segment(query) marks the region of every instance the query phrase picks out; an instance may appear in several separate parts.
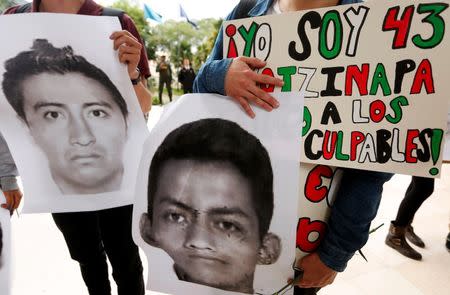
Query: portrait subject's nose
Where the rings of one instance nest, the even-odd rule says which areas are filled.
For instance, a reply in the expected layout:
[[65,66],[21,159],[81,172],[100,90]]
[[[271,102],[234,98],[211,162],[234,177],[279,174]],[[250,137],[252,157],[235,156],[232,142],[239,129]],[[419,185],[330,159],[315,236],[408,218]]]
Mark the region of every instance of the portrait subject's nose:
[[208,230],[207,226],[203,225],[198,222],[195,222],[190,224],[188,228],[186,233],[185,244],[184,246],[188,248],[200,250],[208,250],[213,251],[215,250],[214,233]]
[[87,146],[91,144],[95,143],[96,140],[94,135],[89,124],[86,119],[82,117],[72,116],[71,121],[70,119],[68,129],[70,144],[74,145]]

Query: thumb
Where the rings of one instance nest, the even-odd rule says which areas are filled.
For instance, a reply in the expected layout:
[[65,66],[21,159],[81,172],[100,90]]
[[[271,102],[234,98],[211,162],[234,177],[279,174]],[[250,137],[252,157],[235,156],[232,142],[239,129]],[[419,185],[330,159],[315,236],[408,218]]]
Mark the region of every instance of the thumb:
[[251,57],[242,57],[242,61],[243,61],[252,68],[261,68],[265,66],[266,64],[266,62],[257,58]]

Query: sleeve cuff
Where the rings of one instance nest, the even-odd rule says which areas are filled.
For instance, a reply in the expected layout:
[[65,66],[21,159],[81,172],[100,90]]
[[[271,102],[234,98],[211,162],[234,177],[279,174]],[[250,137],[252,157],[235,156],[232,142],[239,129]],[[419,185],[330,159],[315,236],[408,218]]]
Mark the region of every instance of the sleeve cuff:
[[1,177],[0,180],[0,186],[3,191],[8,191],[15,190],[19,189],[19,188],[16,177],[14,176],[7,176],[5,177]]
[[208,89],[210,93],[217,93],[222,95],[226,95],[224,86],[226,74],[231,64],[232,60],[231,58],[220,60],[215,60],[211,61],[207,68],[205,72],[206,84]]
[[321,260],[325,265],[334,270],[338,272],[343,272],[347,266],[347,262],[354,256],[354,252],[351,253],[343,251],[339,248],[326,241],[326,238],[321,244],[318,249],[318,254]]

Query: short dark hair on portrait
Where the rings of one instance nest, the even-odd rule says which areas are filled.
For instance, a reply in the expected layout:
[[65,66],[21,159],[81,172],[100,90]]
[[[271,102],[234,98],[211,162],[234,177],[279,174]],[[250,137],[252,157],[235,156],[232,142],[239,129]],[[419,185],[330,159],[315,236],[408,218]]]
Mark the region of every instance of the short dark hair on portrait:
[[232,163],[249,182],[252,192],[252,200],[259,222],[259,234],[262,239],[268,231],[272,217],[274,205],[273,188],[273,175],[271,163],[267,151],[258,139],[235,123],[224,119],[212,118],[214,119],[203,119],[185,124],[177,128],[168,134],[153,156],[149,172],[148,187],[148,213],[150,220],[152,216],[153,199],[157,189],[159,174],[165,162],[171,159],[177,160],[186,159],[208,162],[215,161]]
[[8,101],[19,116],[26,121],[26,116],[24,110],[23,84],[26,79],[38,74],[47,73],[59,74],[63,75],[67,73],[79,73],[98,82],[105,87],[119,107],[125,119],[128,113],[126,102],[116,87],[105,73],[94,65],[90,63],[83,57],[79,55],[75,55],[71,46],[67,46],[60,48],[55,47],[45,39],[35,39],[31,50],[21,52],[16,56],[10,59],[5,62],[5,71],[2,84],[3,90]]

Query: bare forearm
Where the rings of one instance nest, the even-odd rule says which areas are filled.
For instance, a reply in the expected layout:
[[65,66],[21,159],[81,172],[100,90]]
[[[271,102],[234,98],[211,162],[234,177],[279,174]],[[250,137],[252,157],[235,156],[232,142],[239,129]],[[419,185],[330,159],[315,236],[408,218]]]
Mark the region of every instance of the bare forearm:
[[135,93],[138,99],[142,112],[145,114],[149,113],[151,109],[152,103],[152,95],[150,91],[146,86],[146,79],[142,79],[141,82],[134,86]]

